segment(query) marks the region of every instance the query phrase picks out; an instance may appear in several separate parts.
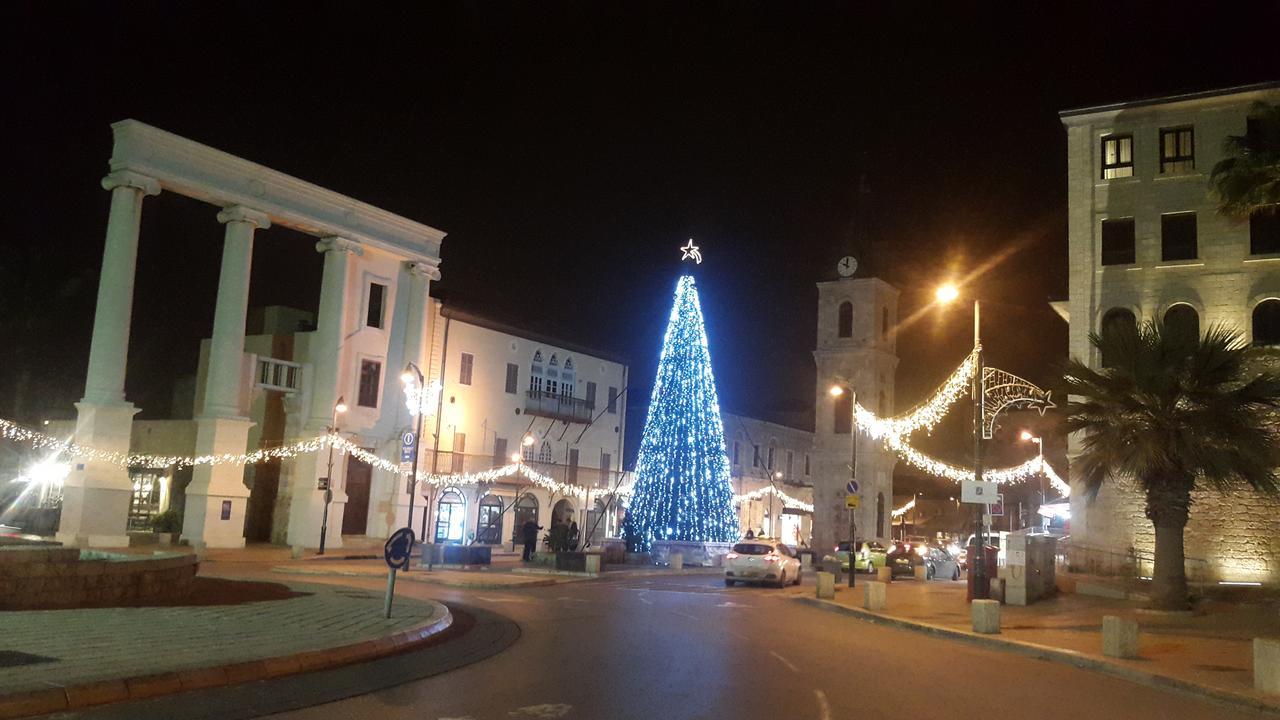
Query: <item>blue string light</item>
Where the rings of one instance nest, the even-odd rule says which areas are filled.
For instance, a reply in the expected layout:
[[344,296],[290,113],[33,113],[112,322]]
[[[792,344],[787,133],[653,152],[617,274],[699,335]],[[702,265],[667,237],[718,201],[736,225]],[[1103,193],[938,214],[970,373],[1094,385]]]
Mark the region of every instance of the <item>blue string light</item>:
[[738,519],[734,511],[723,427],[702,312],[693,276],[682,276],[677,283],[674,302],[662,346],[654,387],[637,459],[635,491],[629,509],[625,534],[631,551],[649,551],[654,540],[709,542],[731,542],[738,537]]

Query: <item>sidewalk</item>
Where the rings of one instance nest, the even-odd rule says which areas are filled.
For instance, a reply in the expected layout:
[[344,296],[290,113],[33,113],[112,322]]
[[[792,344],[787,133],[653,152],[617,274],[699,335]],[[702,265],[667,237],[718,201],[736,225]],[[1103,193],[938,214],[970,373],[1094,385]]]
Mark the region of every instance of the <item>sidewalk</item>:
[[[598,575],[562,572],[542,566],[525,565],[517,561],[465,570],[437,567],[429,571],[417,567],[397,575],[398,580],[472,589],[511,589],[547,586],[575,582],[673,574],[720,574],[717,568],[686,568],[681,571],[672,571],[666,567],[613,565]],[[273,565],[270,569],[272,573],[311,576],[384,577],[388,571],[383,560],[325,560],[303,559]]]
[[280,676],[339,665],[396,652],[446,629],[453,620],[447,608],[438,603],[397,596],[391,619],[383,619],[383,593],[342,587],[285,583],[296,594],[285,599],[210,606],[140,607],[4,612],[0,617],[0,719]]
[[[1038,647],[1059,653],[1038,653],[1041,657],[1102,669],[1147,684],[1183,686],[1221,699],[1280,710],[1280,699],[1254,691],[1252,676],[1252,638],[1280,636],[1280,614],[1274,601],[1243,603],[1208,601],[1200,605],[1198,614],[1188,617],[1144,613],[1142,603],[1064,593],[1025,607],[1002,605],[1000,635],[979,635],[972,632],[964,582],[933,581],[926,583],[908,579],[888,584],[886,610],[873,612],[862,609],[863,589],[837,585],[835,601],[814,600],[812,586],[794,591],[797,596],[809,602],[832,606],[870,620],[892,623],[992,645],[1004,644],[1008,649],[1035,654]],[[1101,628],[1103,615],[1114,615],[1136,620],[1139,625],[1139,658],[1129,660],[1102,656]]]

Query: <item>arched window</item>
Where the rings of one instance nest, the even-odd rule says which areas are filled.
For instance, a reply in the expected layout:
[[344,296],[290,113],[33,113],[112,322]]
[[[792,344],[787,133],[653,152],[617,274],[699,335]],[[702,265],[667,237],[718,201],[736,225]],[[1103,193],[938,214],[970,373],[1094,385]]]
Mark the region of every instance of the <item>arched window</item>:
[[560,376],[560,394],[565,397],[572,397],[574,391],[575,377],[574,366],[572,358],[566,358]]
[[848,434],[851,432],[852,418],[852,400],[850,392],[845,392],[834,398],[833,407],[833,432],[836,434]]
[[478,519],[476,544],[497,545],[502,543],[502,527],[503,503],[501,499],[493,495],[487,495],[480,501]]
[[1197,311],[1190,305],[1183,303],[1172,305],[1165,313],[1164,320],[1165,332],[1173,336],[1184,338],[1192,343],[1200,338],[1199,319]]
[[559,384],[560,376],[558,359],[556,354],[552,354],[547,364],[543,388],[546,395],[551,396],[556,396],[559,392]]
[[883,493],[878,493],[876,505],[876,538],[883,538],[885,533],[885,501]]
[[536,399],[543,390],[544,380],[544,376],[543,357],[541,351],[536,350],[532,360],[531,366],[529,390]]
[[524,462],[533,462],[535,458],[535,451],[533,443],[527,444],[522,444],[522,454]]
[[842,302],[838,309],[838,337],[845,338],[852,337],[853,323],[853,307],[851,302]]
[[517,536],[526,522],[531,520],[537,523],[538,517],[538,503],[535,497],[530,494],[526,493],[517,500],[514,507],[512,539],[513,545],[518,541]]
[[435,538],[435,543],[462,543],[465,525],[465,500],[460,492],[455,488],[450,488],[443,492],[438,503],[436,515]]
[[[1106,335],[1117,332],[1136,332],[1136,318],[1130,310],[1123,308],[1113,308],[1105,314],[1101,324],[1101,335]],[[1102,368],[1110,367],[1108,359],[1104,356],[1101,360]]]
[[1280,299],[1271,298],[1259,303],[1254,309],[1252,315],[1252,333],[1254,346],[1273,346],[1280,345]]
[[552,448],[549,441],[544,441],[538,454],[537,461],[545,463],[549,463],[553,462]]

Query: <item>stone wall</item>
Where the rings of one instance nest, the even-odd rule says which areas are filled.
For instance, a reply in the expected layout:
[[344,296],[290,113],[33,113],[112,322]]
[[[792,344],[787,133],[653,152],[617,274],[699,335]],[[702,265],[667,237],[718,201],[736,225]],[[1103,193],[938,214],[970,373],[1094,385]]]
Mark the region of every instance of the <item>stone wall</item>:
[[150,557],[85,551],[73,548],[21,547],[0,547],[0,610],[72,608],[175,600],[185,597],[191,591],[199,562],[194,554],[159,553]]

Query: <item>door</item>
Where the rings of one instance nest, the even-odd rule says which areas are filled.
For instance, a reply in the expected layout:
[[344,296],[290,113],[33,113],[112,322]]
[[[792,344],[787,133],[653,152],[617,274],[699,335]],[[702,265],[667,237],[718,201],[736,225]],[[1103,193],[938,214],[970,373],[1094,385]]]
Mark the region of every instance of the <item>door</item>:
[[372,466],[348,455],[346,471],[345,485],[348,498],[344,513],[341,531],[343,535],[366,535],[371,482]]

